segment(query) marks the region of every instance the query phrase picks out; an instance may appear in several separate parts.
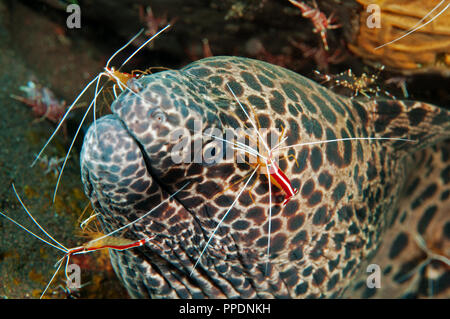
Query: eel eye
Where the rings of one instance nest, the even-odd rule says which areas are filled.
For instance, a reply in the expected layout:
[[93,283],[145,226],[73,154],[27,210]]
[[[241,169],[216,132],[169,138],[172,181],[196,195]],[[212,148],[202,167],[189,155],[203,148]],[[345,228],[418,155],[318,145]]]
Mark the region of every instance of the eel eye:
[[155,111],[152,115],[152,117],[158,121],[159,123],[163,123],[166,119],[166,115],[161,111]]

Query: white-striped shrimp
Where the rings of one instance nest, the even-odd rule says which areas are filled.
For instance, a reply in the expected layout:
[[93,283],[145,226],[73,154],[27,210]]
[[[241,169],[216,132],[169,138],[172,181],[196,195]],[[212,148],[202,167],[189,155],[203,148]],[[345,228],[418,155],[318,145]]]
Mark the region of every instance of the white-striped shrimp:
[[282,132],[277,144],[274,147],[270,148],[262,136],[257,126],[252,120],[230,86],[227,86],[239,106],[250,122],[257,136],[259,142],[263,145],[267,152],[267,157],[260,153],[258,149],[254,149],[249,146],[227,141],[222,138],[212,135],[205,135],[221,141],[232,144],[234,149],[249,155],[257,157],[257,163],[244,185],[239,191],[235,199],[221,219],[213,231],[198,258],[191,272],[191,276],[197,265],[223,222],[226,218],[228,214],[235,205],[245,189],[259,168],[266,167],[266,173],[268,182],[269,198],[269,212],[268,235],[266,271],[269,262],[270,250],[271,219],[272,217],[272,194],[271,185],[274,184],[285,192],[286,196],[282,206],[285,206],[293,196],[297,194],[298,190],[293,188],[289,179],[278,166],[274,158],[274,154],[284,150],[302,146],[331,143],[335,143],[340,141],[363,140],[371,141],[376,140],[389,140],[396,141],[413,142],[413,140],[402,138],[376,137],[360,137],[342,138],[300,143],[291,145],[281,146],[288,138],[283,138],[284,132]]
[[94,239],[74,248],[68,248],[58,241],[45,230],[36,220],[25,205],[16,190],[13,183],[12,186],[14,192],[19,202],[32,221],[43,233],[47,239],[45,239],[36,234],[4,213],[0,211],[0,215],[1,215],[36,238],[50,246],[64,253],[64,255],[55,265],[57,268],[41,295],[40,298],[42,298],[55,278],[65,260],[65,277],[70,281],[67,269],[72,255],[84,254],[104,249],[111,249],[121,251],[130,249],[142,246],[150,242],[153,236],[146,236],[136,241],[131,240],[121,237],[112,237],[112,235],[117,233],[124,229],[129,227],[147,216],[163,204],[171,199],[188,185],[188,181],[184,186],[146,213],[129,223],[107,234],[100,234]]

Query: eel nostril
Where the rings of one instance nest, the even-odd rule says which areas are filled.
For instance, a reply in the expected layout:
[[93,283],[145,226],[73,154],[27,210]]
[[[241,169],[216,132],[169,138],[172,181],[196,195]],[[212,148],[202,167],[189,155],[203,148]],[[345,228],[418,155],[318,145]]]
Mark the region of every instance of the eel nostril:
[[141,91],[144,87],[142,83],[136,78],[131,78],[127,83],[128,87],[134,92],[137,93]]

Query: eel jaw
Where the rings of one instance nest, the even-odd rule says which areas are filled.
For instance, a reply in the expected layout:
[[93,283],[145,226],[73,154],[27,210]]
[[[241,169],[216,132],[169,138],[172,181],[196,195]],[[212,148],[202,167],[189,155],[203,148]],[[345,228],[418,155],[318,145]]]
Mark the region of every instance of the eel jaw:
[[[81,173],[85,192],[93,205],[100,214],[99,218],[106,234],[137,219],[157,207],[147,216],[117,235],[137,240],[154,235],[152,241],[141,247],[119,252],[113,250],[111,258],[115,271],[133,297],[149,296],[149,290],[152,297],[177,297],[183,291],[188,291],[188,296],[197,296],[196,293],[211,297],[221,296],[221,290],[210,285],[212,277],[224,276],[213,267],[202,265],[205,259],[223,262],[232,254],[236,255],[238,251],[231,251],[227,244],[219,248],[214,242],[209,246],[200,263],[193,270],[205,242],[210,234],[204,224],[200,222],[198,214],[202,214],[192,200],[196,193],[196,184],[194,180],[173,198],[168,200],[173,191],[167,192],[165,188],[174,187],[154,178],[150,172],[141,148],[128,131],[121,120],[114,115],[107,115],[97,120],[96,125],[91,125],[84,139],[83,147],[80,155]],[[183,180],[177,188],[184,186],[188,180]],[[173,290],[166,290],[168,281]],[[154,285],[158,281],[162,285]],[[141,286],[136,288],[136,282]]]
[[[192,233],[199,231],[192,212],[186,210],[183,200],[187,194],[182,191],[169,200],[169,198],[173,191],[167,190],[167,186],[154,178],[151,173],[151,166],[138,143],[134,139],[120,120],[114,115],[108,115],[98,119],[96,125],[91,125],[85,137],[80,157],[81,173],[85,192],[96,210],[100,212],[106,232],[112,231],[135,220],[151,211],[147,216],[129,227],[128,235],[132,232],[134,238],[156,235],[161,238],[178,238],[177,240],[185,241],[192,237]],[[184,181],[179,187],[185,185],[187,181]],[[184,231],[180,231],[180,227],[184,228]]]

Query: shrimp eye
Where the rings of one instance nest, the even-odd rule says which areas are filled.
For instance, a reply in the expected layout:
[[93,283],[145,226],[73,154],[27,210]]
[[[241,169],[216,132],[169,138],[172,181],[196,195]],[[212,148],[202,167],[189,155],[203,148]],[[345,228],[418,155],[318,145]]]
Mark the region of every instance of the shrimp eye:
[[161,111],[155,111],[152,115],[152,117],[158,121],[159,123],[163,123],[166,119],[166,115]]

